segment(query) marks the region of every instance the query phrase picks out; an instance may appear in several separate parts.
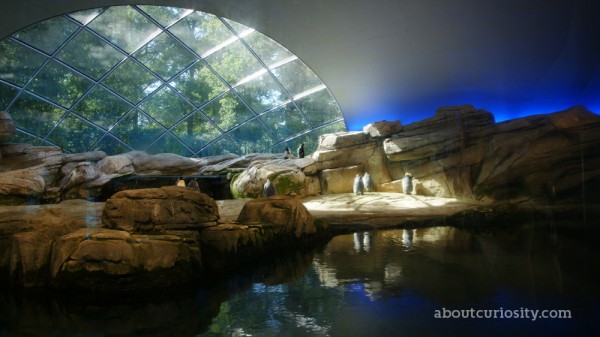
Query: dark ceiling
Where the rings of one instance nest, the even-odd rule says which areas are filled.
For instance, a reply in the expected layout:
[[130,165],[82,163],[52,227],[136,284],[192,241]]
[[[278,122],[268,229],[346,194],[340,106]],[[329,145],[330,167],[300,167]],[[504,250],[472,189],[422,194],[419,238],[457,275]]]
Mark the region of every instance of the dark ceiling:
[[498,121],[531,114],[552,112],[581,104],[595,112],[600,112],[600,6],[593,0],[560,1],[556,0],[315,0],[146,0],[142,1],[74,0],[51,1],[29,0],[25,1],[3,1],[0,13],[0,39],[28,25],[53,16],[78,10],[118,4],[152,4],[190,8],[220,15],[254,28],[276,40],[297,55],[319,75],[337,99],[344,114],[349,129],[355,130],[372,121],[400,119],[404,124],[431,116],[438,107],[469,103],[493,113]]

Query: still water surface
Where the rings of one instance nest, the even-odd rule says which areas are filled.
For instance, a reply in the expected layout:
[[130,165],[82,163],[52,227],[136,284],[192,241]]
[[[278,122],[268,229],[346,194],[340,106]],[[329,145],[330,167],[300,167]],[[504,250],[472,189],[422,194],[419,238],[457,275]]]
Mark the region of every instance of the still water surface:
[[[0,293],[0,336],[332,336],[592,336],[598,324],[600,297],[600,255],[593,238],[578,238],[530,228],[475,233],[450,227],[437,227],[424,229],[375,231],[336,236],[325,245],[312,250],[290,254],[271,260],[259,262],[248,271],[201,287],[172,294],[153,294],[137,300],[121,298],[87,299],[81,295],[22,294]],[[535,311],[553,310],[545,313],[565,315],[572,318],[532,319]],[[460,314],[457,310],[464,310],[467,315],[491,315],[495,313],[497,318],[435,318]]]

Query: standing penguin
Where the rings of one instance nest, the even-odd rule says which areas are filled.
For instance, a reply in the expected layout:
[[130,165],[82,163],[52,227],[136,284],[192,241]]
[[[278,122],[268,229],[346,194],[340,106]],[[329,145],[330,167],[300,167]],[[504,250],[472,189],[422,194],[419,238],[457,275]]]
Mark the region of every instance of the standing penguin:
[[364,191],[364,187],[362,177],[360,174],[357,174],[354,180],[353,188],[353,192],[357,195],[363,195]]
[[412,175],[408,173],[407,172],[402,180],[402,182],[403,192],[408,195],[410,195],[412,191],[413,187],[412,180]]
[[277,194],[276,191],[274,184],[268,178],[263,187],[263,197],[269,197]]
[[298,158],[304,158],[305,154],[304,144],[303,142],[297,150],[297,154]]
[[364,190],[365,192],[369,192],[373,191],[373,183],[370,174],[367,172],[366,171],[364,175],[362,178]]

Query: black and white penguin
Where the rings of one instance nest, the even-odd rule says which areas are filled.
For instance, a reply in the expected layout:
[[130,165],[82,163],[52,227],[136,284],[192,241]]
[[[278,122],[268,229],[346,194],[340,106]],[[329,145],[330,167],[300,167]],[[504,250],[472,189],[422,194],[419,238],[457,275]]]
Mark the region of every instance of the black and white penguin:
[[402,180],[402,182],[403,192],[408,195],[410,195],[412,192],[413,187],[412,180],[412,175],[408,173],[407,172]]
[[276,191],[274,184],[268,178],[263,187],[263,197],[269,197],[277,194]]
[[366,171],[363,177],[362,177],[364,189],[365,192],[369,192],[373,191],[373,183],[370,174],[367,172]]
[[363,195],[364,191],[364,187],[362,177],[360,174],[357,174],[354,180],[353,188],[353,192],[357,195]]

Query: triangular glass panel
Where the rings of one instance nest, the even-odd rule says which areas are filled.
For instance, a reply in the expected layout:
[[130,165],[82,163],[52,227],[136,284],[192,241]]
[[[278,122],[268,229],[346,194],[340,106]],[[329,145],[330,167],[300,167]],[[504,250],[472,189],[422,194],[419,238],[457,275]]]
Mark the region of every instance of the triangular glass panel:
[[153,120],[140,110],[135,109],[131,111],[111,129],[111,133],[136,150],[143,150],[163,133],[166,131],[162,126]]
[[151,70],[166,80],[169,79],[199,59],[196,56],[184,47],[182,44],[171,37],[166,33],[162,33],[135,52],[133,56],[139,60],[143,64]]
[[309,68],[300,60],[297,59],[293,61],[282,65],[272,70],[273,73],[288,92],[288,93],[294,97],[306,91],[319,86],[323,84],[313,71]]
[[171,133],[167,132],[162,135],[157,141],[149,146],[145,151],[151,154],[166,153],[172,153],[180,155],[186,157],[190,157],[194,154],[190,150],[183,145],[181,141],[174,137]]
[[109,129],[115,123],[127,112],[133,107],[129,103],[122,99],[117,97],[97,84],[80,102],[72,108],[72,111],[105,129]]
[[315,127],[343,118],[340,108],[335,100],[328,90],[324,89],[302,98],[296,102],[297,104],[304,113],[306,117],[313,127]]
[[65,112],[65,110],[45,102],[28,93],[21,93],[13,105],[10,107],[9,112],[17,128],[25,130],[41,138],[45,137],[47,133],[51,130]]
[[198,111],[190,116],[173,128],[172,132],[186,143],[192,150],[196,152],[221,135],[221,132],[205,117]]
[[228,19],[227,18],[223,18],[236,32],[239,36],[240,34],[245,35],[244,33],[250,31],[254,31],[254,30],[244,25]]
[[310,125],[306,120],[300,111],[298,111],[293,103],[288,103],[287,105],[271,110],[260,116],[265,125],[272,130],[278,140],[282,141],[294,135],[310,130]]
[[239,149],[238,145],[233,142],[228,138],[226,136],[222,136],[222,137],[205,148],[200,152],[201,157],[214,156],[229,153],[235,153],[239,154]]
[[30,144],[36,146],[40,143],[40,139],[34,137],[19,130],[17,130],[17,131],[13,138],[12,139],[12,143],[17,143]]
[[95,35],[86,30],[82,30],[58,53],[57,58],[85,74],[96,80],[100,79],[102,76],[119,62],[125,58],[124,54],[103,41]]
[[191,10],[180,8],[175,7],[157,6],[141,5],[137,5],[141,9],[155,20],[164,27],[166,27],[170,25],[184,16],[191,12]]
[[169,128],[177,122],[193,111],[194,108],[173,90],[169,87],[165,86],[142,103],[139,107],[141,109],[147,113],[167,128]]
[[242,99],[258,114],[270,109],[292,99],[285,93],[281,87],[272,77],[269,73],[263,73],[263,74],[255,78],[248,82],[234,88],[235,90]]
[[70,17],[84,25],[88,24],[91,21],[101,12],[102,12],[102,8],[94,8],[96,9],[92,9],[80,11],[69,14],[67,15],[70,16]]
[[18,92],[18,90],[10,86],[0,82],[0,111],[4,111],[13,100],[16,96]]
[[228,89],[228,88],[203,62],[199,62],[194,65],[180,74],[180,75],[170,82],[170,85],[176,89],[196,106],[199,107],[210,100]]
[[89,27],[125,51],[131,53],[161,32],[161,28],[156,25],[132,7],[128,6],[116,6],[109,8],[91,22],[88,26]]
[[253,32],[253,33],[243,38],[249,46],[268,67],[272,67],[278,63],[295,56],[291,52],[273,40],[258,32]]
[[231,31],[215,16],[211,14],[199,12],[195,12],[181,20],[176,24],[169,28],[169,31],[187,45],[199,55],[201,56],[213,50],[230,39],[235,37]]
[[129,59],[122,63],[105,78],[102,82],[105,86],[114,91],[132,103],[136,104],[153,92],[159,87],[161,83],[160,79],[153,75],[141,66],[132,60]]
[[272,146],[275,142],[271,134],[264,126],[258,118],[254,118],[254,119],[244,124],[230,132],[231,137],[235,140],[238,145],[240,150],[240,154],[245,154],[259,152],[264,152]]
[[0,41],[0,64],[0,78],[20,86],[24,86],[47,59],[44,55],[9,39]]
[[264,69],[254,55],[240,42],[236,41],[230,45],[212,54],[206,58],[207,63],[225,80],[231,85],[233,86],[247,77]]
[[54,53],[79,27],[78,25],[62,16],[58,16],[47,20],[42,21],[19,31],[12,36],[50,55]]
[[72,114],[70,114],[63,118],[48,136],[47,139],[48,140],[62,148],[64,152],[78,153],[88,151],[90,148],[104,133],[103,131]]
[[234,127],[255,116],[235,95],[229,92],[215,99],[201,109],[221,130],[226,131]]
[[109,134],[105,134],[96,144],[91,151],[103,151],[109,155],[115,155],[128,152],[134,150],[113,136]]
[[91,81],[53,60],[46,64],[32,81],[27,85],[27,89],[66,108],[70,108],[93,84]]

